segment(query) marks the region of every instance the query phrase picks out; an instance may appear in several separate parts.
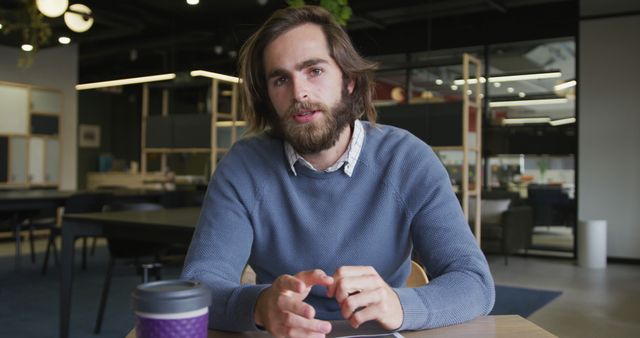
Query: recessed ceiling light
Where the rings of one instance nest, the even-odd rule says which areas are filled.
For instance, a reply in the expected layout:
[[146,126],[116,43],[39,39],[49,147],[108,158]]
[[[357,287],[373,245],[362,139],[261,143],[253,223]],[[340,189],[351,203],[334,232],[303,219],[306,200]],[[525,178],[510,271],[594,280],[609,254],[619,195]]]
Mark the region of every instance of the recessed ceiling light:
[[443,80],[441,79],[436,79],[435,82],[437,85],[441,85],[443,84]]
[[32,51],[35,48],[32,45],[28,44],[23,44],[21,47],[22,50],[28,52]]
[[518,95],[520,98],[523,98],[527,95],[523,92],[519,92]]
[[454,84],[455,85],[452,85],[450,86],[451,90],[455,90],[454,91],[458,89],[458,86]]
[[508,87],[507,90],[507,92],[512,93],[514,92],[514,88],[512,87]]
[[65,45],[70,43],[71,41],[70,37],[62,36],[58,38],[58,42],[61,44],[65,44]]
[[199,4],[199,0],[186,0],[186,3],[190,5],[195,5]]
[[501,83],[499,82],[494,82],[493,84],[495,88],[499,88],[501,87]]
[[3,26],[0,22],[0,28],[1,30]]
[[472,90],[468,89],[470,90],[467,90],[467,95],[472,95],[473,91],[472,93]]

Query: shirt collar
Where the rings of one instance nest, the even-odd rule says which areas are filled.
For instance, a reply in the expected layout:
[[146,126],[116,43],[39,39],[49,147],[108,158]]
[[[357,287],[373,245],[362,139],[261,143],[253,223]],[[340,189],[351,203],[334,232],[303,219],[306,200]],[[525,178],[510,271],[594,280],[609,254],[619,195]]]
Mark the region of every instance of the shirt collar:
[[[343,167],[345,173],[350,177],[352,176],[355,165],[360,155],[364,141],[365,132],[362,124],[359,120],[354,120],[354,129],[347,149],[336,162],[323,172],[333,172]],[[300,161],[300,163],[312,170],[317,171],[312,164],[307,161],[298,153],[295,150],[289,142],[285,141],[284,144],[285,151],[290,169],[295,176],[298,176],[294,166],[296,162]]]

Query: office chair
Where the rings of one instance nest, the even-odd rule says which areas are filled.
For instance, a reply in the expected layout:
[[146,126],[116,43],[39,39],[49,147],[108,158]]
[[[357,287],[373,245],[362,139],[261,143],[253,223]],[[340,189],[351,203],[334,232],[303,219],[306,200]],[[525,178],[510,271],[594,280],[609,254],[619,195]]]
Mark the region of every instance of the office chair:
[[[110,288],[113,270],[117,259],[128,263],[133,260],[133,265],[140,271],[142,271],[142,283],[146,283],[148,278],[148,271],[154,269],[156,280],[161,280],[162,265],[159,260],[160,253],[167,247],[167,244],[130,240],[115,239],[107,237],[109,253],[109,258],[97,317],[94,329],[95,335],[100,333],[106,307],[106,303]],[[105,206],[104,211],[150,211],[163,209],[162,205],[150,203],[132,203],[128,204],[117,203]],[[140,258],[149,256],[154,257],[150,263],[140,263]]]
[[[71,196],[64,202],[64,213],[80,213],[101,212],[104,206],[110,203],[113,198],[113,195],[109,193],[79,193]],[[44,276],[47,271],[48,261],[52,246],[53,248],[54,259],[57,266],[59,264],[56,245],[56,238],[61,235],[61,226],[54,226],[56,227],[51,227],[43,264],[42,273]],[[83,237],[82,264],[83,271],[86,269],[87,244],[86,237]]]

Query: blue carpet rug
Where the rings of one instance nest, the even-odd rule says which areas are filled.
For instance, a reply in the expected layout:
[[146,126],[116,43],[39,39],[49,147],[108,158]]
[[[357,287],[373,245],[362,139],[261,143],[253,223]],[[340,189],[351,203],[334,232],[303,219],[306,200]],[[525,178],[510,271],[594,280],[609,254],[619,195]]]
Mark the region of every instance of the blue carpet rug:
[[[60,279],[59,269],[51,266],[46,277],[39,274],[44,255],[37,255],[37,264],[32,264],[25,253],[21,271],[14,271],[14,256],[0,256],[0,337],[32,338],[57,337],[59,328],[59,305]],[[135,324],[130,305],[130,293],[140,282],[140,277],[135,274],[132,267],[117,265],[114,274],[101,334],[94,335],[93,330],[107,263],[107,251],[105,247],[98,247],[95,256],[89,256],[87,270],[83,271],[76,265],[73,292],[70,327],[70,338],[123,338]],[[491,314],[516,314],[526,317],[556,298],[560,292],[501,286],[496,286],[496,303]],[[163,272],[163,279],[178,278],[180,267],[166,267]],[[79,264],[80,253],[78,249],[76,256]]]
[[516,314],[526,318],[559,296],[563,293],[559,291],[544,290],[516,287],[496,285],[496,301],[493,309],[490,315],[497,315]]

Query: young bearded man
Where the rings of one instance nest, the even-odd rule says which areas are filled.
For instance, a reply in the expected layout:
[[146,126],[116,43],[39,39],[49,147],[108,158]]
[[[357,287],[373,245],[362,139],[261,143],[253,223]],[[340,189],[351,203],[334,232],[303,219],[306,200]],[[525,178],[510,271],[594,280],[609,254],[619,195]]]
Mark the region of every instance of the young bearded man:
[[[494,284],[486,261],[475,241],[451,187],[447,174],[437,157],[427,145],[404,130],[375,124],[376,113],[372,103],[372,73],[376,66],[358,55],[346,34],[324,9],[308,6],[277,11],[246,43],[240,54],[240,73],[249,128],[255,135],[237,142],[220,163],[210,183],[200,219],[185,263],[183,277],[202,281],[214,291],[209,319],[211,328],[235,331],[266,329],[276,337],[323,337],[332,330],[330,320],[346,319],[354,328],[368,321],[375,321],[388,330],[414,330],[455,324],[489,313],[494,303]],[[432,277],[429,284],[416,288],[405,288],[413,249]],[[257,285],[240,285],[241,272],[247,263],[256,271]],[[366,113],[369,123],[357,120]]]

